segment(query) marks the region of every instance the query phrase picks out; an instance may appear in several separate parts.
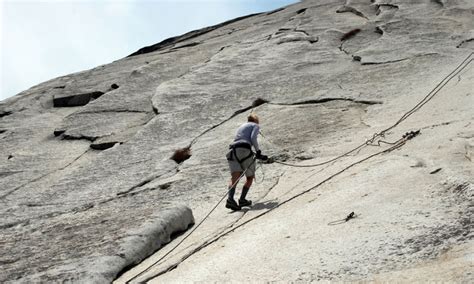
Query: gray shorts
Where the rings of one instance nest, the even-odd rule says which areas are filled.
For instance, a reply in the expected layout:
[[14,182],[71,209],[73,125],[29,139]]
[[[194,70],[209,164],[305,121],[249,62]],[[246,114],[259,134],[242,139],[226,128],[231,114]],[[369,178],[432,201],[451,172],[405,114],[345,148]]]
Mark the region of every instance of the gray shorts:
[[[236,158],[234,154],[234,150],[231,149],[226,155],[231,173],[238,172],[243,172],[246,168],[245,177],[254,177],[255,175],[256,164],[254,161],[254,155],[249,155],[253,152],[249,149],[245,148],[236,148],[235,150]],[[245,157],[249,157],[247,159],[243,160]],[[240,164],[238,160],[241,160]]]

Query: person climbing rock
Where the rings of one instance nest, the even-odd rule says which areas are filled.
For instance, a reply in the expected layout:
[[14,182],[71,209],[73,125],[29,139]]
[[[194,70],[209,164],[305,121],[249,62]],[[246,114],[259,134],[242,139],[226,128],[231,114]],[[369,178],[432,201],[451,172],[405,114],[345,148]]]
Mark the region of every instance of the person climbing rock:
[[[243,207],[252,205],[251,200],[247,200],[246,196],[254,179],[256,166],[255,163],[255,159],[268,160],[267,156],[263,155],[259,147],[257,138],[260,131],[259,120],[258,116],[252,113],[248,116],[247,121],[238,128],[234,141],[229,146],[230,151],[226,154],[231,174],[231,179],[228,191],[228,198],[226,202],[226,208],[233,210],[239,210]],[[235,190],[240,176],[245,170],[246,181],[242,189],[242,191],[238,205],[234,198]],[[255,153],[251,150],[253,145]]]

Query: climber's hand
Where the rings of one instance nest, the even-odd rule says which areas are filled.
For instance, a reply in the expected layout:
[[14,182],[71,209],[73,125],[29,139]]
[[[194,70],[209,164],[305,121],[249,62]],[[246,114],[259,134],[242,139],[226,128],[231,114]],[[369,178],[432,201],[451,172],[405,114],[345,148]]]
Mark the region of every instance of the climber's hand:
[[261,150],[258,150],[256,153],[256,159],[262,160],[264,161],[268,160],[268,156],[267,155],[263,155],[261,152]]

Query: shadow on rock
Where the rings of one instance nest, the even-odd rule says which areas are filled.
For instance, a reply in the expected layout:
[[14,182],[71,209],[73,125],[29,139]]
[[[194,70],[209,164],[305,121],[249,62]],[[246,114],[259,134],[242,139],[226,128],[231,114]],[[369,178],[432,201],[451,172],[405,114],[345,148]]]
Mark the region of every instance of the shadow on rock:
[[254,204],[250,209],[251,210],[259,210],[268,209],[272,209],[278,206],[279,204],[279,202],[273,201],[266,201],[268,202],[263,202]]

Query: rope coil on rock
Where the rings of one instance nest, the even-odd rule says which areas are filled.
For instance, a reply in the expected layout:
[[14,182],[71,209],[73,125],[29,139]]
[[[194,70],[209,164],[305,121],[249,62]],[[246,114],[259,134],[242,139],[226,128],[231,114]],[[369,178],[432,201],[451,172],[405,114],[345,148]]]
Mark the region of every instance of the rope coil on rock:
[[[360,150],[366,146],[380,146],[381,143],[392,145],[395,145],[396,142],[389,142],[381,140],[375,141],[377,138],[381,138],[385,137],[386,132],[390,131],[401,123],[427,103],[448,83],[456,76],[468,66],[474,59],[471,58],[474,52],[471,52],[459,65],[439,82],[426,96],[411,109],[403,114],[394,124],[379,132],[373,134],[373,136],[358,146],[336,157],[319,163],[304,165],[283,162],[275,160],[273,162],[284,165],[294,167],[315,167],[320,166],[331,163],[344,157],[350,154]],[[261,136],[268,140],[263,134]]]

